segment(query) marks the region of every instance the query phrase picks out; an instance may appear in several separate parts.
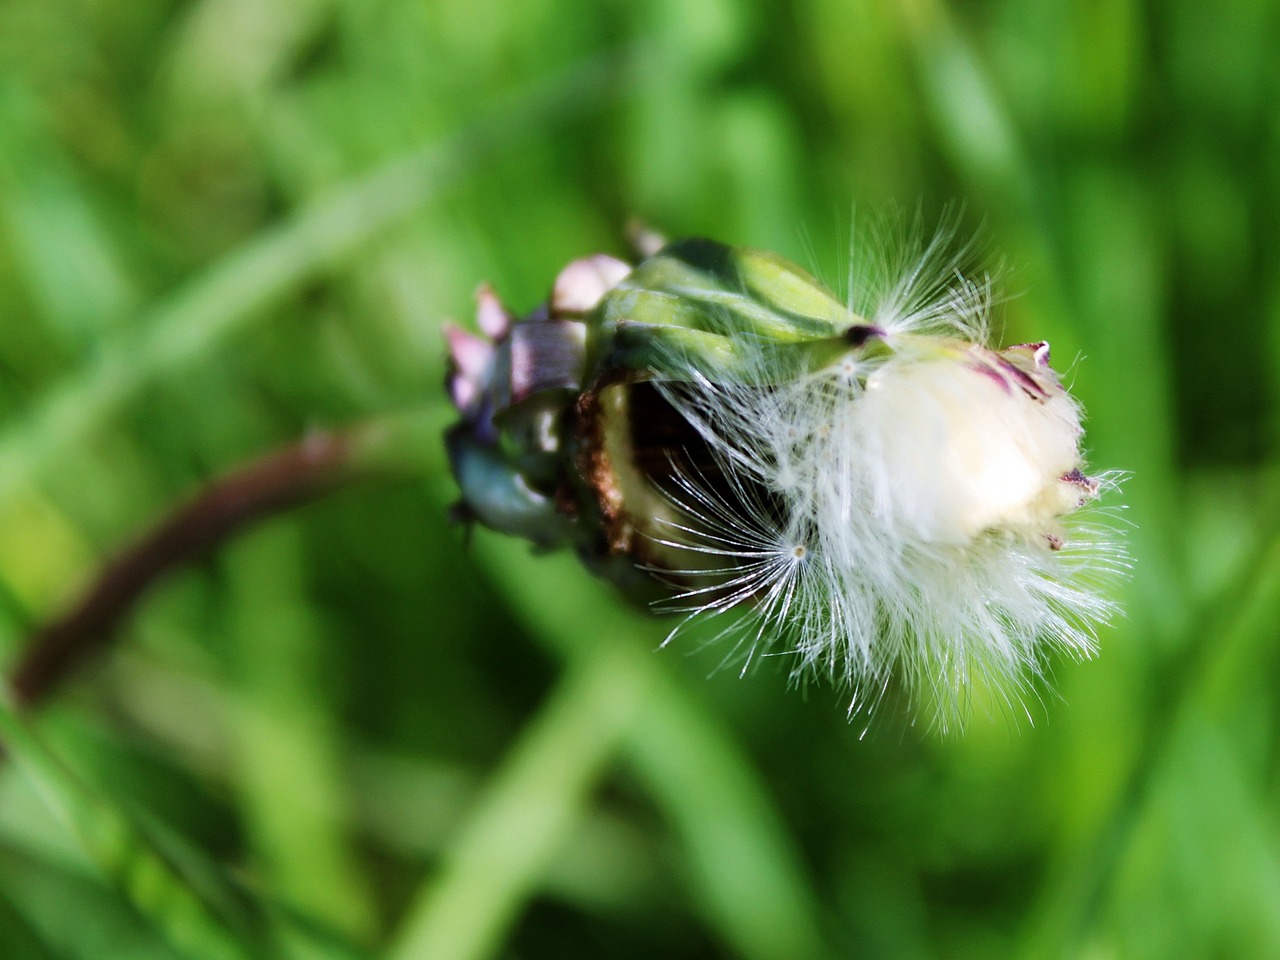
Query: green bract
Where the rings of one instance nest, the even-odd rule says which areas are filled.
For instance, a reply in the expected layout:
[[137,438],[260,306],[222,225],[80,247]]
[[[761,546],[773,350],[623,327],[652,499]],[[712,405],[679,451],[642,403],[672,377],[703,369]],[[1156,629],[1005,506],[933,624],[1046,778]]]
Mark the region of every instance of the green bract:
[[[593,568],[643,597],[652,594],[651,578],[636,566],[664,569],[674,566],[656,525],[674,521],[677,510],[657,488],[682,452],[702,446],[696,434],[646,381],[686,377],[690,369],[721,382],[755,383],[765,390],[772,377],[835,362],[841,355],[878,350],[875,328],[851,312],[808,272],[772,253],[729,246],[702,238],[673,242],[634,267],[602,254],[572,262],[557,278],[548,301],[524,317],[514,318],[486,286],[478,292],[477,335],[452,326],[446,329],[452,361],[448,387],[462,418],[446,437],[451,463],[462,492],[459,516],[546,547],[572,545]],[[761,364],[761,355],[776,354],[776,363]]]

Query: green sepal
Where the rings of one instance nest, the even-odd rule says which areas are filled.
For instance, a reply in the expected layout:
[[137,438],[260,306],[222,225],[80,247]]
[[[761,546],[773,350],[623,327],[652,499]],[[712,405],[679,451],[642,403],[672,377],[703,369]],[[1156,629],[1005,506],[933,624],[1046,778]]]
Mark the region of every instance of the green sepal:
[[[641,264],[605,296],[596,312],[604,327],[623,319],[674,324],[726,335],[748,334],[789,341],[834,335],[857,319],[812,276],[775,255],[759,251],[734,248],[702,238],[675,242]],[[660,309],[670,310],[673,303],[679,303],[678,312],[660,320],[651,314]],[[656,300],[646,298],[663,294]]]
[[711,376],[738,382],[765,383],[835,363],[854,349],[864,357],[883,347],[877,337],[850,337],[850,332],[868,327],[809,273],[769,252],[729,247],[703,238],[673,242],[635,268],[630,275],[607,293],[589,321],[592,329],[588,381],[607,382],[619,371],[655,378],[680,377],[682,370],[697,369]]
[[557,511],[554,498],[533,488],[521,471],[516,459],[504,454],[500,447],[479,442],[464,425],[450,431],[445,438],[453,473],[463,494],[463,501],[476,519],[491,529],[530,540],[542,546],[565,544],[571,539],[572,529],[569,519]]
[[623,321],[616,326],[610,355],[606,363],[609,368],[639,373],[650,379],[685,379],[686,371],[696,370],[713,381],[761,385],[784,382],[796,376],[831,366],[850,354],[866,359],[885,353],[888,349],[879,337],[871,337],[854,345],[845,334],[792,342],[779,342],[756,337],[729,337],[680,326]]

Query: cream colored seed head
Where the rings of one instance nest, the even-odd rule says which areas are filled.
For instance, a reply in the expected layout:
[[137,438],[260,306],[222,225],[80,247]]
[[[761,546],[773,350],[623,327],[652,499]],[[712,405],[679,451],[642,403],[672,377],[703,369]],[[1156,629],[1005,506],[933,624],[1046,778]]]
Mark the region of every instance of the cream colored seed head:
[[1098,585],[1128,569],[1123,548],[1085,507],[1111,482],[1084,474],[1081,411],[1049,365],[1048,344],[1033,343],[997,350],[988,345],[986,284],[922,282],[923,267],[885,301],[851,302],[850,316],[875,318],[852,352],[822,368],[777,369],[776,353],[743,338],[737,362],[746,370],[739,378],[713,378],[675,364],[671,379],[658,383],[669,401],[700,434],[728,482],[714,488],[696,474],[681,477],[670,499],[688,520],[670,526],[662,545],[699,558],[684,574],[692,585],[669,605],[696,619],[731,617],[719,636],[734,636],[744,666],[769,648],[794,655],[794,675],[827,674],[851,689],[850,713],[870,710],[895,681],[946,730],[965,719],[973,690],[981,686],[1015,710],[1030,679],[1044,671],[1051,650],[1083,658],[1095,652],[1094,629],[1116,610]]
[[974,347],[921,360],[904,351],[868,377],[865,393],[855,402],[851,423],[872,502],[885,521],[927,543],[963,545],[986,530],[1048,531],[1056,518],[1070,507],[1078,497],[1061,478],[1079,466],[1080,421],[1077,406],[1056,386],[1035,397],[993,372],[982,348]]

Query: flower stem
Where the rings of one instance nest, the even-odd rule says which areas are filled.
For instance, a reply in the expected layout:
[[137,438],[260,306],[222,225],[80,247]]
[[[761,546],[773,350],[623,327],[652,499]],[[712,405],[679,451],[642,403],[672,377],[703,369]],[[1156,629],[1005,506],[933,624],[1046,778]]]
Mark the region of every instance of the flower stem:
[[365,478],[416,471],[428,448],[438,446],[442,417],[433,411],[379,417],[343,431],[318,431],[216,478],[160,520],[104,566],[86,590],[64,612],[36,630],[11,674],[10,687],[15,706],[26,710],[41,704],[84,662],[102,651],[148,590],[170,573],[212,552],[253,524],[314,500]]

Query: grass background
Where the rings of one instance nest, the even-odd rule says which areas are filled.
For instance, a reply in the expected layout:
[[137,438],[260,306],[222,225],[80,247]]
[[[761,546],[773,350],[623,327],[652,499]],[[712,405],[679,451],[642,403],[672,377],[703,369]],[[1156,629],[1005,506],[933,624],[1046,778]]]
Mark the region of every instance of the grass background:
[[560,265],[587,252],[621,250],[621,226],[636,213],[669,232],[773,249],[834,276],[847,243],[850,208],[920,207],[930,220],[956,199],[1013,267],[1005,341],[1049,338],[1088,411],[1092,463],[1125,470],[1135,574],[1096,663],[1059,665],[1034,725],[978,717],[962,739],[941,741],[890,715],[865,738],[830,690],[788,691],[780,671],[710,675],[715,654],[652,653],[665,628],[629,612],[573,564],[479,532],[469,550],[444,517],[454,493],[434,443],[414,452],[417,480],[352,490],[264,526],[154,593],[112,649],[29,723],[3,714],[8,759],[0,773],[0,955],[6,958],[699,957],[1264,957],[1280,955],[1280,752],[1278,746],[1280,264],[1275,223],[1280,212],[1280,21],[1275,3],[874,0],[654,0],[650,2],[5,0],[0,20],[0,649],[11,662],[33,625],[64,607],[111,552],[204,479],[314,428],[407,409],[443,420],[441,319],[468,315],[475,285],[486,278],[519,310],[537,303]]

